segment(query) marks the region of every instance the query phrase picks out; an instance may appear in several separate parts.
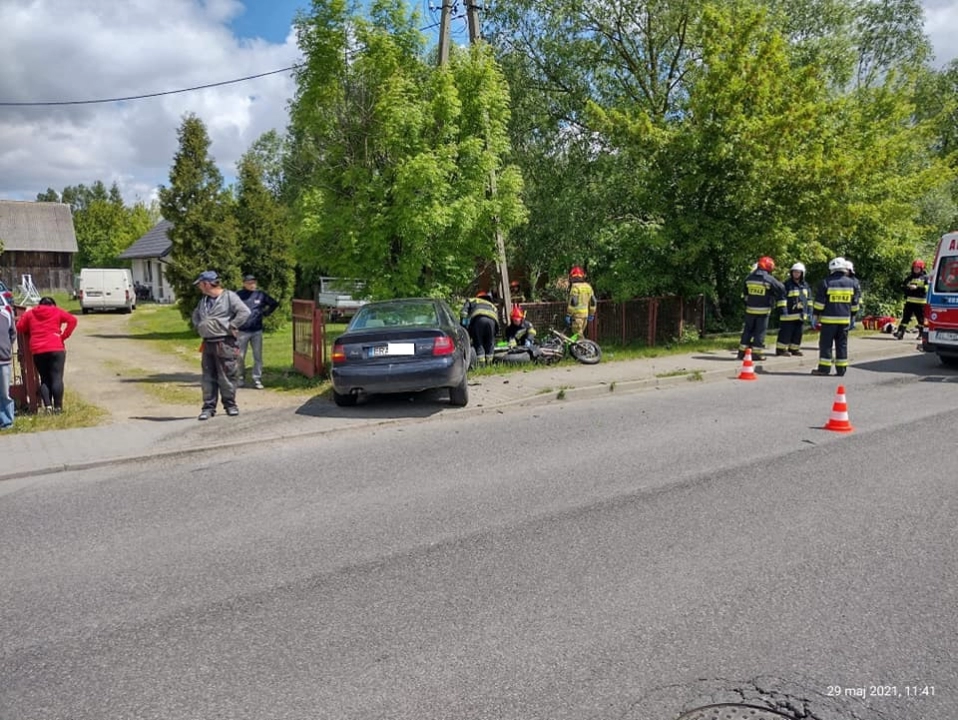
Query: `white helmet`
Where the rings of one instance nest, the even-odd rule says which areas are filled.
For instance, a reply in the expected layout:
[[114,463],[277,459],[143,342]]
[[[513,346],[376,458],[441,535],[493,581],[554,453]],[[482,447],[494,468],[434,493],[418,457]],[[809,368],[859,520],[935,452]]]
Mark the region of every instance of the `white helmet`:
[[793,272],[798,271],[804,274],[806,272],[806,268],[804,264],[800,262],[797,262],[789,269]]
[[854,272],[854,266],[852,261],[848,260],[846,260],[846,268],[850,273]]
[[842,257],[837,257],[828,262],[828,266],[829,272],[844,271],[848,269],[848,262]]

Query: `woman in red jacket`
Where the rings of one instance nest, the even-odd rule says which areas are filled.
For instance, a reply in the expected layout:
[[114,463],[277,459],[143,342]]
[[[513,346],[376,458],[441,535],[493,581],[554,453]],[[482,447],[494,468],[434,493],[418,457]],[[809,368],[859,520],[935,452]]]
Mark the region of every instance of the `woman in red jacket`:
[[16,323],[17,331],[28,336],[28,346],[41,380],[40,393],[45,412],[61,412],[64,391],[63,378],[66,355],[64,342],[73,332],[77,324],[77,319],[71,314],[57,307],[54,299],[50,297],[42,297],[38,306],[26,312]]

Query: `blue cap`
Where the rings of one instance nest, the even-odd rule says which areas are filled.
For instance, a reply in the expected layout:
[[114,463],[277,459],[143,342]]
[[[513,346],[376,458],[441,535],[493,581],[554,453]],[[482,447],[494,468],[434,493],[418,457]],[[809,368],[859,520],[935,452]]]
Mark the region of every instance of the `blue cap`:
[[217,282],[219,278],[218,274],[214,271],[207,270],[201,273],[193,283],[195,285],[201,282]]

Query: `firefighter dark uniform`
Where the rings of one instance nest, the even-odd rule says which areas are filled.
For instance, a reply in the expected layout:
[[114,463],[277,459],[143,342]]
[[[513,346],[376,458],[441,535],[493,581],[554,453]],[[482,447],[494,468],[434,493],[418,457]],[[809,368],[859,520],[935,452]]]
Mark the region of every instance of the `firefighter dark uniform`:
[[480,365],[485,365],[492,362],[494,352],[495,338],[499,328],[498,310],[487,292],[479,292],[477,296],[466,301],[460,313],[461,324],[467,328]]
[[836,258],[829,262],[830,275],[818,285],[813,304],[813,316],[821,325],[819,344],[819,358],[818,365],[811,374],[828,376],[834,363],[837,375],[841,376],[846,373],[848,366],[848,334],[853,315],[858,312],[861,296],[858,280],[847,275],[847,262],[842,258]]
[[510,347],[533,346],[536,335],[536,331],[532,323],[525,319],[525,313],[517,306],[515,306],[510,316],[511,321],[507,326],[505,332],[505,338]]
[[913,316],[918,324],[919,334],[924,326],[924,319],[927,291],[930,279],[925,270],[925,263],[920,259],[913,262],[911,273],[906,277],[902,284],[905,297],[904,312],[900,323],[895,333],[895,337],[900,340],[904,337],[905,330]]
[[791,267],[790,276],[784,284],[786,294],[777,302],[780,310],[779,329],[776,345],[776,355],[785,355],[802,356],[801,346],[803,335],[804,323],[807,318],[811,300],[810,296],[811,290],[809,285],[805,280],[805,266],[801,263],[796,263]]
[[769,273],[775,268],[774,261],[769,257],[762,257],[745,280],[743,297],[745,301],[745,321],[739,347],[738,358],[743,360],[746,350],[750,348],[754,351],[753,360],[764,360],[765,338],[767,332],[769,317],[772,309],[785,294],[785,286]]

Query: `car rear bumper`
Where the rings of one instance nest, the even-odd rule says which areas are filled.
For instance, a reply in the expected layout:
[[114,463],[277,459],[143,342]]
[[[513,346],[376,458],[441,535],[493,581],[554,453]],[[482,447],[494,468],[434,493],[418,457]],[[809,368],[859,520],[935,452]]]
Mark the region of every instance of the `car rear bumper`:
[[460,384],[466,370],[463,358],[457,353],[456,355],[432,358],[423,358],[413,362],[401,362],[364,365],[360,364],[333,366],[332,373],[332,382],[334,390],[340,394],[350,394],[356,392],[371,394],[418,392],[431,389],[454,387]]

